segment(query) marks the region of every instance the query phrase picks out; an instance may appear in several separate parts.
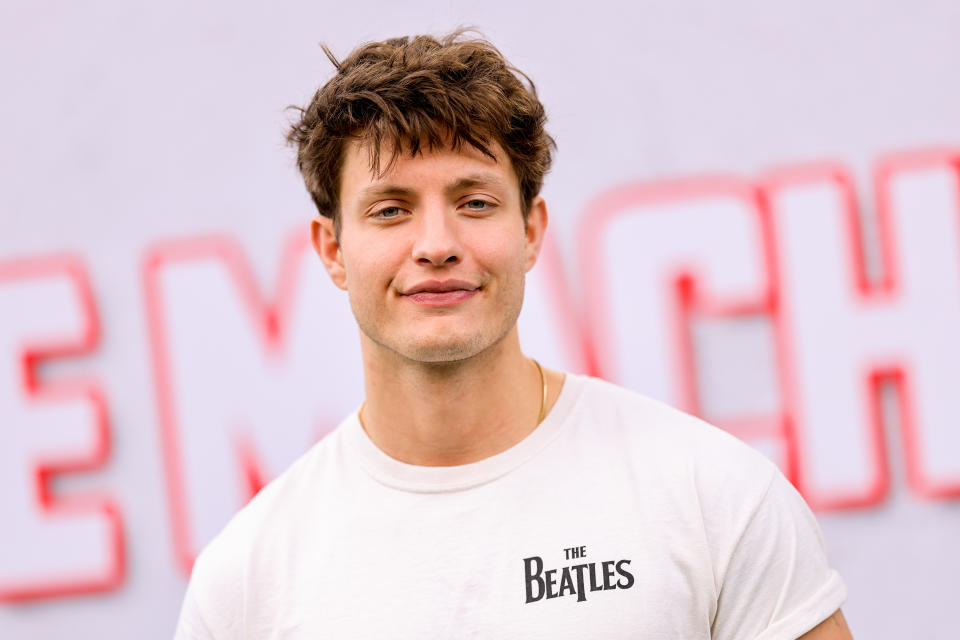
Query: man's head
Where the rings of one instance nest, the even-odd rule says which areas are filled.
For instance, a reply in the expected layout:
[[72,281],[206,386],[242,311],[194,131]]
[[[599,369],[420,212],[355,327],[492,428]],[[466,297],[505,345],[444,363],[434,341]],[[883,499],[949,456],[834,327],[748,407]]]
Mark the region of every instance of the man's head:
[[298,146],[299,166],[320,213],[312,222],[313,243],[334,284],[347,291],[361,333],[363,352],[425,363],[442,363],[502,352],[500,346],[516,346],[516,321],[522,305],[525,275],[537,260],[547,220],[546,205],[538,193],[550,161],[552,141],[543,128],[545,117],[542,105],[490,44],[453,35],[439,41],[425,36],[364,45],[338,65],[338,75],[320,89],[289,136]]
[[394,39],[362,45],[341,62],[325,49],[337,69],[337,75],[319,89],[288,134],[288,142],[297,146],[297,160],[308,190],[321,215],[334,219],[339,234],[340,178],[347,146],[352,141],[360,141],[368,153],[371,172],[382,173],[404,152],[416,155],[424,148],[432,150],[448,147],[456,150],[468,144],[492,159],[491,143],[496,141],[510,161],[520,186],[522,211],[526,215],[550,165],[553,141],[544,129],[545,112],[529,79],[509,64],[497,50],[484,40],[466,39],[460,31],[440,39],[427,36]]

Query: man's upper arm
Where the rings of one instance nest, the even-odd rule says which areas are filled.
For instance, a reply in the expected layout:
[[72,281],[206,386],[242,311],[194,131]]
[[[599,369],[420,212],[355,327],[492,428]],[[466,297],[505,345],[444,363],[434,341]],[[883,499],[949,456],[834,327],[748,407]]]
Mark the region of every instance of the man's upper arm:
[[[713,636],[719,640],[732,640],[748,637],[769,640],[800,637],[813,629],[838,627],[831,619],[846,597],[846,589],[838,574],[830,569],[815,518],[796,491],[779,472],[775,471],[764,494],[748,519],[728,558],[722,574],[716,612],[712,627]],[[827,639],[848,637],[825,635]]]
[[195,596],[196,584],[191,580],[184,598],[174,637],[177,640],[212,640],[214,636],[205,621]]
[[838,609],[835,613],[811,630],[803,635],[797,640],[852,640],[852,635],[847,625],[841,610]]

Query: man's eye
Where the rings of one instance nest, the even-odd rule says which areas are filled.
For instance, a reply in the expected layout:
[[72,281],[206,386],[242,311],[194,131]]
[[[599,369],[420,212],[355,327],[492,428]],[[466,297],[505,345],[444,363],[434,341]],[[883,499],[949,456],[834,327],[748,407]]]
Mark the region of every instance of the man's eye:
[[402,211],[399,207],[388,207],[378,211],[376,214],[376,217],[389,219],[398,217]]
[[482,211],[487,209],[490,207],[489,203],[483,200],[475,199],[467,202],[465,206],[469,209],[475,211]]

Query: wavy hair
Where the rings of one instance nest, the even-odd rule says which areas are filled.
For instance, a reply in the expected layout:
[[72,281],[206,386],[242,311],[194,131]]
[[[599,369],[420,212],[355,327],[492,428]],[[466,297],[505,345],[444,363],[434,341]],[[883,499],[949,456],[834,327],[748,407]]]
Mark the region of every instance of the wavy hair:
[[[297,149],[297,163],[308,191],[321,214],[334,219],[339,233],[339,181],[346,145],[352,138],[364,142],[369,150],[371,171],[378,176],[387,172],[404,149],[414,156],[423,150],[448,147],[457,150],[467,143],[494,160],[489,143],[495,140],[509,157],[520,186],[522,212],[526,216],[550,166],[555,143],[545,130],[546,115],[532,81],[522,72],[511,66],[495,47],[481,38],[467,38],[461,29],[439,39],[425,35],[398,38],[361,45],[340,62],[325,45],[320,45],[336,69],[336,75],[317,91],[307,107],[292,106],[300,115],[287,134],[287,142]],[[380,149],[392,149],[388,162],[382,167]]]

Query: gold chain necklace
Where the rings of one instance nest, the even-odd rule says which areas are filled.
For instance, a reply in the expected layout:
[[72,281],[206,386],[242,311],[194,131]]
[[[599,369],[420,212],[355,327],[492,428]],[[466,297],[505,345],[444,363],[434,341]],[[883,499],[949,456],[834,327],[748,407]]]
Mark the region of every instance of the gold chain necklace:
[[541,424],[545,417],[548,392],[548,387],[545,373],[543,368],[536,359],[531,359],[536,366],[539,372],[541,380],[542,390],[541,400],[537,423],[538,427]]

